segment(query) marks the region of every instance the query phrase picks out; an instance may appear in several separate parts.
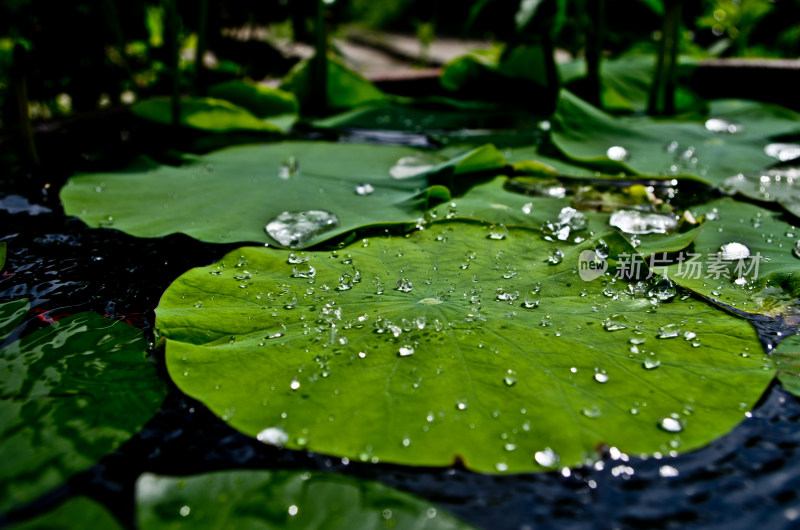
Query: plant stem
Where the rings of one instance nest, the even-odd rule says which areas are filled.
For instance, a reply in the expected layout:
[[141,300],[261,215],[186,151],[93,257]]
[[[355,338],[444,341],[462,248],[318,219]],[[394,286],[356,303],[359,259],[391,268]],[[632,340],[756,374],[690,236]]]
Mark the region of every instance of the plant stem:
[[664,114],[673,114],[675,110],[675,97],[678,49],[679,49],[680,25],[682,10],[682,0],[666,0],[665,11],[662,29],[662,36],[653,84],[649,96],[648,113],[653,115]]
[[317,14],[315,28],[315,55],[313,59],[312,70],[312,95],[311,100],[314,113],[324,113],[327,108],[327,88],[328,82],[327,35],[325,17],[325,5],[323,0],[317,0]]
[[204,56],[208,47],[208,40],[207,36],[208,28],[208,20],[209,0],[200,0],[199,5],[199,17],[197,35],[197,43],[195,69],[195,92],[199,94],[205,94],[205,75]]
[[603,44],[604,26],[605,0],[588,0],[587,12],[588,18],[585,54],[587,67],[587,95],[588,101],[598,106],[601,106],[601,91],[600,64]]
[[39,166],[39,160],[37,150],[35,145],[33,129],[30,118],[27,91],[27,78],[29,71],[29,67],[27,55],[27,50],[20,44],[16,44],[13,51],[12,82],[15,88],[18,108],[19,123],[20,133],[23,140],[28,161],[34,169]]
[[180,86],[179,67],[180,51],[178,41],[179,24],[177,8],[177,0],[167,0],[168,38],[169,67],[171,75],[172,84],[171,105],[171,123],[174,128],[178,128],[180,121]]

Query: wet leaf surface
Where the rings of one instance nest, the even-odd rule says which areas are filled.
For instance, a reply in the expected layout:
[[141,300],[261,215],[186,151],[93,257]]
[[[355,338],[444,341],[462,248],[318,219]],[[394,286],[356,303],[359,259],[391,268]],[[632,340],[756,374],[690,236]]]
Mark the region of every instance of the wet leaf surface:
[[[259,131],[281,133],[289,129],[296,119],[296,115],[288,114],[288,119],[282,116],[271,119],[264,119],[257,117],[246,109],[223,99],[209,98],[182,98],[180,109],[180,125],[211,132],[244,131]],[[131,106],[131,112],[138,117],[166,125],[171,125],[171,100],[162,96],[141,101]]]
[[86,497],[74,497],[53,510],[37,516],[30,520],[8,527],[17,530],[68,530],[78,528],[94,528],[106,530],[122,530],[126,527],[119,523],[103,505]]
[[315,528],[338,529],[362,528],[421,529],[465,529],[472,528],[431,503],[379,483],[330,473],[291,471],[226,471],[186,477],[168,477],[146,473],[139,478],[136,488],[139,527],[147,529],[176,528]]
[[[159,407],[165,393],[153,365],[144,359],[146,344],[139,330],[125,323],[111,321],[93,313],[82,313],[63,318],[49,326],[4,346],[0,351],[0,366],[3,376],[0,386],[0,451],[8,457],[0,469],[0,511],[29,502],[91,465],[134,435]],[[28,305],[26,300],[0,304],[0,338],[5,338],[26,316]]]
[[[440,186],[429,186],[429,175],[456,175],[502,167],[505,159],[490,145],[464,152],[450,151],[444,155],[403,147],[317,142],[286,142],[265,145],[231,148],[197,158],[194,162],[181,166],[133,166],[124,172],[89,174],[73,177],[62,190],[61,196],[66,212],[79,217],[92,227],[111,227],[139,237],[155,237],[181,232],[203,241],[218,243],[243,242],[265,242],[295,248],[307,247],[362,227],[416,222],[430,205],[448,196],[448,191]],[[267,234],[266,227],[277,219],[277,223]]]
[[166,341],[167,366],[172,379],[187,394],[198,399],[235,428],[266,443],[368,461],[439,467],[460,460],[473,471],[520,472],[575,466],[597,459],[599,446],[612,446],[633,454],[667,453],[698,448],[732,429],[763,393],[775,373],[748,323],[702,302],[664,293],[655,285],[633,285],[606,275],[583,281],[578,273],[581,252],[604,246],[612,263],[632,248],[613,232],[577,245],[542,241],[537,232],[513,228],[498,232],[481,225],[454,222],[434,224],[405,238],[375,238],[329,253],[289,254],[269,249],[245,248],[234,251],[217,264],[188,272],[169,287],[157,310],[157,323]]

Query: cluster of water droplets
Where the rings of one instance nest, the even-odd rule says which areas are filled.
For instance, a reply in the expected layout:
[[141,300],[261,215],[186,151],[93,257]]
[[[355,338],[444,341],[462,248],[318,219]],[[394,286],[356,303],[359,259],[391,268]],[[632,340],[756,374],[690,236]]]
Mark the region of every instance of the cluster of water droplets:
[[[553,241],[557,240],[564,241],[568,241],[573,233],[585,230],[587,225],[586,215],[572,207],[563,207],[559,213],[556,219],[545,222],[542,227],[542,238],[547,241]],[[583,237],[575,236],[571,240],[577,243],[583,241]]]
[[305,245],[309,240],[318,235],[334,229],[339,226],[339,219],[335,214],[324,210],[309,210],[307,211],[285,211],[273,218],[265,227],[266,233],[284,247],[296,249]]

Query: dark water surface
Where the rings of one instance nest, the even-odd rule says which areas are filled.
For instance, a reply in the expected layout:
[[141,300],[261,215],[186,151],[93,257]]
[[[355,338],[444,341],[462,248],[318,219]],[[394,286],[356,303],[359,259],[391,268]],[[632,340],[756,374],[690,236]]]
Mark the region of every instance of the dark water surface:
[[[236,432],[198,403],[172,388],[161,410],[138,435],[95,466],[18,514],[35,513],[69,495],[87,494],[107,505],[123,522],[134,524],[134,483],[140,473],[190,474],[216,470],[242,468],[329,470],[374,479],[428,499],[475,525],[484,528],[715,528],[736,529],[800,527],[800,401],[774,384],[751,415],[727,436],[705,448],[672,458],[642,460],[611,453],[595,466],[574,470],[566,477],[559,472],[502,476],[481,475],[462,469],[424,469],[378,464],[342,463],[339,459],[269,447]],[[80,221],[64,217],[56,195],[65,174],[51,179],[16,174],[0,176],[0,239],[8,243],[8,261],[0,279],[0,303],[24,297],[31,299],[31,314],[15,337],[46,325],[50,318],[89,310],[131,323],[153,338],[154,309],[167,285],[190,268],[211,264],[238,245],[210,245],[179,236],[148,240],[137,239],[110,229],[88,229]],[[756,326],[764,343],[774,343],[781,326],[761,320]],[[153,360],[163,367],[163,361],[155,351]]]

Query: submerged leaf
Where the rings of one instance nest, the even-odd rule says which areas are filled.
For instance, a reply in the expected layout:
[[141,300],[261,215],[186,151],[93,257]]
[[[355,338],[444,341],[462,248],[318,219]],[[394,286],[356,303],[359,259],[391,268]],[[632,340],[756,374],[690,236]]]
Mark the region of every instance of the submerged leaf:
[[150,530],[190,526],[194,528],[310,528],[341,529],[356,528],[429,529],[466,529],[471,527],[428,502],[376,482],[329,473],[289,471],[225,471],[185,477],[168,477],[145,473],[136,483],[137,510],[139,527]]
[[[60,193],[66,213],[79,217],[91,227],[112,227],[139,237],[157,237],[180,232],[204,241],[220,243],[269,241],[273,244],[298,248],[310,246],[361,227],[416,222],[431,204],[442,196],[442,188],[430,188],[428,176],[434,175],[455,175],[502,167],[505,161],[493,146],[484,146],[450,158],[429,152],[403,147],[317,142],[287,142],[231,148],[200,157],[193,163],[182,166],[135,167],[123,172],[89,174],[73,177]],[[295,227],[312,212],[325,211],[334,221],[300,230],[297,237],[284,238],[264,229],[274,221],[284,218]],[[371,193],[358,193],[364,184],[370,184]]]
[[[0,364],[4,375],[0,384],[0,453],[14,457],[7,458],[0,470],[0,512],[28,502],[65,481],[73,474],[88,467],[135,434],[156,411],[164,394],[154,366],[144,359],[146,345],[140,331],[125,323],[111,321],[93,313],[82,313],[67,317],[5,346],[0,352]],[[0,338],[12,331],[25,315],[28,305],[23,301],[0,304]]]
[[[232,426],[251,436],[280,431],[286,436],[265,438],[270,443],[355,459],[438,467],[460,461],[473,470],[488,472],[519,472],[578,465],[597,458],[596,447],[606,444],[634,454],[691,450],[725,434],[743,418],[741,402],[753,407],[775,373],[748,323],[700,301],[675,299],[667,302],[598,268],[584,268],[586,251],[606,255],[611,266],[633,249],[612,232],[577,245],[543,241],[535,231],[510,228],[502,230],[461,222],[442,222],[405,237],[369,239],[331,253],[317,252],[296,256],[265,248],[241,248],[214,265],[189,271],[170,286],[157,307],[157,323],[165,339],[169,375],[185,393],[200,400]],[[294,270],[299,259],[314,270],[313,279]],[[646,361],[658,361],[658,370],[642,368]],[[666,418],[681,429],[660,428]],[[244,286],[239,278],[246,267],[249,277]]]

